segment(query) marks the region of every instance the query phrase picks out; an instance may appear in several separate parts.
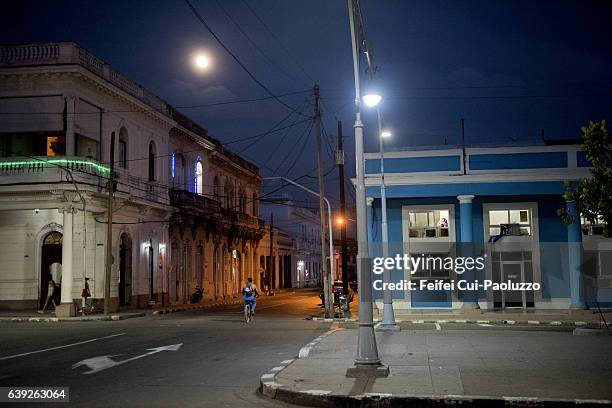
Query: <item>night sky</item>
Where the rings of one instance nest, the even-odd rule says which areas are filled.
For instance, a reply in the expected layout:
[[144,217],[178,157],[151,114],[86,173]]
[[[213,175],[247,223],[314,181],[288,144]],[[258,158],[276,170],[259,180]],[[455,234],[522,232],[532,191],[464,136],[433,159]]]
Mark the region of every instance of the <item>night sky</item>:
[[[459,143],[460,118],[464,117],[467,145],[539,142],[542,128],[547,139],[572,138],[580,135],[580,126],[589,120],[610,119],[612,108],[612,1],[437,1],[365,0],[366,31],[379,69],[375,85],[384,96],[382,108],[385,125],[395,133],[387,145],[392,148]],[[267,95],[214,40],[183,1],[24,1],[4,2],[0,28],[0,44],[75,41],[177,107],[263,97]],[[283,98],[290,105],[311,113],[313,79],[320,83],[328,169],[332,166],[330,147],[336,143],[336,119],[344,121],[348,176],[354,175],[352,127],[353,119],[353,74],[346,0],[192,0],[194,5],[215,32],[259,80],[276,94],[303,92]],[[248,141],[227,146],[259,164],[263,175],[279,174],[296,178],[315,169],[314,138],[307,139],[308,123],[294,125],[289,132],[276,132],[251,145]],[[267,131],[289,114],[287,108],[272,100],[181,110],[207,128],[212,136],[226,142]],[[205,74],[194,69],[190,59],[194,51],[206,50],[213,60],[213,68]],[[376,151],[375,116],[369,112],[364,117],[366,128],[366,151]],[[327,175],[327,184],[334,202],[337,196],[337,172]],[[304,119],[293,114],[280,125],[289,125]],[[316,187],[316,179],[301,178],[311,187]],[[234,21],[251,40],[246,39]]]

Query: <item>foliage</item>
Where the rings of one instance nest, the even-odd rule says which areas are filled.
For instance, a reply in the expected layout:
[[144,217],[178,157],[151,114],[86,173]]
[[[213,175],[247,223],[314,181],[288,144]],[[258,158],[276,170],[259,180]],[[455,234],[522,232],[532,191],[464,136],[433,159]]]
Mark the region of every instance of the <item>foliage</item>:
[[[575,201],[577,213],[582,215],[591,222],[595,222],[598,218],[604,222],[604,236],[608,237],[612,235],[612,138],[608,132],[605,119],[599,122],[590,122],[587,126],[582,127],[583,139],[582,148],[592,166],[591,177],[581,179],[576,182],[565,182],[567,190],[565,194],[566,201]],[[575,221],[565,209],[559,209],[558,213],[567,225]]]

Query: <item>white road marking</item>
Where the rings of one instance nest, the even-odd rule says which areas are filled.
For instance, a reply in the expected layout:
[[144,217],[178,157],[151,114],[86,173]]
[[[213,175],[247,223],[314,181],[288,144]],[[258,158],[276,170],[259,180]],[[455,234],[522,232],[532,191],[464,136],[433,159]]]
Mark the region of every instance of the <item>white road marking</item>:
[[436,330],[441,330],[441,328],[440,324],[436,322],[435,324]]
[[24,356],[41,353],[48,351],[51,351],[64,348],[71,347],[92,342],[111,338],[124,335],[127,333],[121,333],[98,338],[91,339],[83,341],[55,347],[28,352],[4,357],[0,357],[0,361],[7,360]]
[[477,325],[484,327],[490,327],[494,326],[492,324],[480,323]]
[[140,355],[124,360],[118,362],[111,359],[112,355],[108,356],[100,356],[86,359],[76,363],[72,366],[73,369],[81,366],[86,366],[91,369],[83,374],[92,374],[98,372],[136,360],[148,356],[165,351],[175,351],[179,350],[183,343],[176,344],[147,349],[150,352]]

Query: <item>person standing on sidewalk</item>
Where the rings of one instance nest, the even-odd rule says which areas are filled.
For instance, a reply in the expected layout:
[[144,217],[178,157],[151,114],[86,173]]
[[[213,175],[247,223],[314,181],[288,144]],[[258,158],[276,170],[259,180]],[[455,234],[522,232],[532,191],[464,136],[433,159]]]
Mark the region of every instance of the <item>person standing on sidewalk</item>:
[[57,262],[53,262],[49,267],[49,278],[47,296],[44,305],[42,309],[37,312],[43,315],[50,301],[51,301],[56,309],[58,302],[56,298],[61,294],[59,286],[57,282],[58,278],[61,282],[61,264]]
[[50,272],[52,280],[55,286],[54,295],[54,304],[61,304],[61,294],[62,272],[62,265],[58,262],[53,262],[49,267]]

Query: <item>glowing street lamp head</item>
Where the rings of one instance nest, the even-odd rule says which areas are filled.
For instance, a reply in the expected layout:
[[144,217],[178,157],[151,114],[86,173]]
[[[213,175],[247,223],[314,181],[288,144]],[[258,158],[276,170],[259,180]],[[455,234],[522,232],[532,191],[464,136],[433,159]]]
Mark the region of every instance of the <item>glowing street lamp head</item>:
[[342,217],[338,217],[337,220],[337,224],[340,225],[344,224],[344,221]]
[[380,136],[383,138],[387,138],[392,136],[392,133],[388,130],[382,130]]
[[199,55],[195,57],[195,63],[197,67],[201,69],[205,69],[209,67],[209,59],[207,56],[203,55]]
[[368,94],[363,96],[363,102],[369,107],[375,107],[380,102],[382,97],[380,95],[376,94]]

